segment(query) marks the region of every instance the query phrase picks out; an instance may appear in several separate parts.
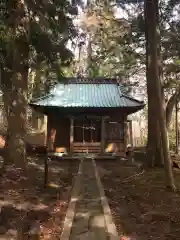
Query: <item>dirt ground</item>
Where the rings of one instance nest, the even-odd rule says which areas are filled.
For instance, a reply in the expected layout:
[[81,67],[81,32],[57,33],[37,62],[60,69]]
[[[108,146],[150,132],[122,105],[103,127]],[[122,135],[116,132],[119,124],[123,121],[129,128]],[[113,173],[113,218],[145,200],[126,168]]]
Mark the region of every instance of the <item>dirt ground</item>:
[[23,179],[17,178],[17,174],[13,174],[13,169],[0,179],[0,206],[1,210],[0,217],[0,239],[24,239],[22,240],[31,239],[49,239],[54,240],[59,239],[62,230],[62,226],[69,200],[73,181],[78,171],[79,161],[75,160],[75,161],[62,160],[58,162],[51,162],[49,165],[49,186],[45,189],[43,185],[44,174],[43,159],[41,158],[31,157],[28,171],[29,178],[28,182]]
[[[142,173],[138,168],[123,165],[118,161],[114,161],[97,161],[97,164],[100,176],[105,189],[105,193],[108,199],[112,214],[120,236],[125,236],[129,239],[138,240],[175,240],[180,239],[180,193],[170,193],[164,186],[164,171],[159,169],[151,170]],[[180,170],[174,170],[176,182],[180,190]]]

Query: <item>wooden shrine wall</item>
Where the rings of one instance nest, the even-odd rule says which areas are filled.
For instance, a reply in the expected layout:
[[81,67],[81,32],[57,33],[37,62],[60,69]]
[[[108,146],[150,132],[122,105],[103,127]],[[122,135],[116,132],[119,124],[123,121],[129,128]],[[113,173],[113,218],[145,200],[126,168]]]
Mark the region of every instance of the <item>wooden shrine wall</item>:
[[121,116],[116,115],[118,116],[111,116],[110,118],[105,120],[105,151],[110,151],[113,147],[113,151],[121,153],[125,153],[126,149],[126,141],[125,124],[124,122],[125,118]]
[[70,120],[61,116],[59,118],[57,115],[51,116],[53,115],[49,116],[48,117],[48,134],[53,135],[54,145],[54,150],[57,148],[66,148],[67,151],[69,151],[70,147]]
[[[127,134],[126,127],[126,123],[123,121],[126,121],[126,116],[118,115],[114,115],[107,118],[105,116],[104,121],[105,121],[104,126],[104,141],[103,148],[105,152],[115,152],[122,153],[122,156],[126,151]],[[65,117],[61,116],[58,117],[55,113],[53,117],[53,115],[48,116],[48,132],[49,138],[53,139],[53,143],[50,148],[53,152],[57,148],[65,148],[69,153],[70,149],[70,119]],[[98,151],[100,151],[100,144],[99,142]],[[77,147],[79,148],[79,144]]]

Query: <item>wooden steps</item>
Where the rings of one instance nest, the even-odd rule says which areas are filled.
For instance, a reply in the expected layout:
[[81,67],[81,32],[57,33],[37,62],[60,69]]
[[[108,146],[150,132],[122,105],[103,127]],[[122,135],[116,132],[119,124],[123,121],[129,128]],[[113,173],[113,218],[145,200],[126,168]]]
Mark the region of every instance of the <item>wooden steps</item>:
[[100,143],[74,143],[73,146],[73,152],[76,153],[100,153],[101,149],[101,147]]

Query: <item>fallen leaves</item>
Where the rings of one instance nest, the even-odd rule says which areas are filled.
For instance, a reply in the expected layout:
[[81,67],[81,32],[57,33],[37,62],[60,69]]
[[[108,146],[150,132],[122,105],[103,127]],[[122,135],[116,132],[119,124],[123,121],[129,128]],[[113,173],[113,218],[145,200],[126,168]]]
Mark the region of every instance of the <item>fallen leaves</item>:
[[[179,193],[171,193],[166,190],[164,184],[164,175],[163,170],[157,169],[151,170],[138,175],[138,171],[135,167],[121,166],[118,161],[102,161],[97,163],[98,167],[104,174],[100,177],[104,186],[106,195],[107,195],[110,207],[115,223],[120,234],[122,234],[120,240],[130,239],[141,240],[147,239],[150,240],[180,240],[180,197]],[[180,171],[175,171],[176,183],[180,185]],[[106,170],[108,170],[108,174],[106,174]],[[123,180],[128,179],[128,182]],[[136,177],[130,178],[134,175]]]
[[[35,237],[32,239],[43,239],[41,240],[50,239],[58,239],[61,233],[63,221],[65,216],[70,194],[70,190],[72,186],[72,181],[78,170],[78,161],[50,162],[49,175],[50,185],[44,190],[43,184],[44,176],[43,171],[40,170],[43,163],[43,159],[35,159],[31,158],[31,163],[28,172],[29,177],[28,181],[19,181],[18,174],[20,177],[20,173],[18,169],[8,169],[7,174],[3,176],[0,182],[0,205],[1,209],[0,218],[0,239],[17,239],[19,236],[22,239],[29,239],[29,237]],[[51,169],[56,169],[56,171],[51,171]]]

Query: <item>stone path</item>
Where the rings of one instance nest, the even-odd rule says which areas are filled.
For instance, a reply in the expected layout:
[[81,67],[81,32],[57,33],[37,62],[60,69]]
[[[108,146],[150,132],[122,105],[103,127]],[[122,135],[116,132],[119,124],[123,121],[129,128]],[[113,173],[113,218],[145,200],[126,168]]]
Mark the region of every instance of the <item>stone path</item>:
[[74,218],[71,229],[70,240],[105,240],[109,239],[108,236],[104,216],[102,207],[101,202],[100,195],[97,183],[93,166],[92,161],[88,159],[83,161],[82,166],[82,173],[80,177],[80,186],[78,200],[76,203],[75,213]]

